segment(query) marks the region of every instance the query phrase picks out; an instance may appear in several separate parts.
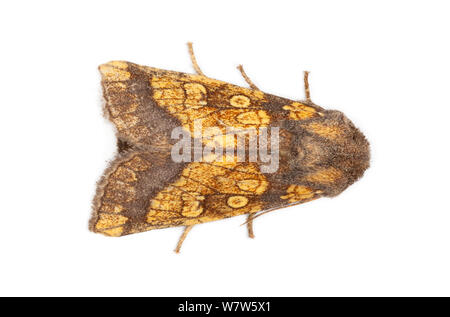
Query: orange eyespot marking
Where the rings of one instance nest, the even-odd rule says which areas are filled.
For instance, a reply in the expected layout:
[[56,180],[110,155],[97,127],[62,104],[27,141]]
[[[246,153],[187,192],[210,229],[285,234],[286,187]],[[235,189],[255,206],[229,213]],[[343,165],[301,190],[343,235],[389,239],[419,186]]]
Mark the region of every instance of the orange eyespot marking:
[[260,195],[267,189],[268,183],[266,180],[262,179],[245,179],[237,181],[237,185],[241,190],[246,191],[247,191]]
[[331,139],[336,139],[339,135],[343,134],[341,130],[338,126],[334,126],[324,125],[320,123],[311,123],[307,125],[307,129],[312,132],[326,138]]
[[323,183],[327,184],[332,183],[339,179],[342,175],[342,172],[332,167],[328,167],[330,168],[323,169],[309,175],[305,178],[307,181],[317,183]]
[[202,93],[204,96],[207,92],[206,87],[198,83],[187,83],[183,85],[186,91],[188,96],[193,95],[192,99],[193,98],[197,98],[195,97],[198,96],[202,97]]
[[227,205],[233,208],[241,208],[247,205],[249,201],[247,197],[243,196],[231,196],[233,197],[229,197],[227,201]]
[[230,98],[230,105],[234,106],[235,107],[248,107],[250,104],[251,103],[250,98],[244,95],[236,95]]
[[303,120],[311,118],[317,115],[318,114],[314,108],[303,104],[298,102],[294,102],[290,104],[282,107],[285,110],[289,110],[289,118],[296,120]]
[[303,186],[294,185],[290,185],[286,191],[286,195],[279,197],[282,199],[288,199],[290,203],[298,202],[301,201],[315,197],[314,196],[315,192],[311,189],[307,187]]

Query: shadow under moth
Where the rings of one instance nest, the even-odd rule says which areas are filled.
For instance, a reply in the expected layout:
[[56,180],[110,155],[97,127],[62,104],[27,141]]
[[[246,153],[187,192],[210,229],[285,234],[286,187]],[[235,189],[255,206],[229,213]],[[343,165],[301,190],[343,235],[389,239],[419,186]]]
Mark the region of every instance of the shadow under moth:
[[175,250],[179,252],[182,243],[193,226],[202,223],[240,215],[247,215],[248,235],[253,238],[253,220],[258,216],[277,209],[307,202],[322,197],[336,196],[362,176],[369,165],[370,156],[368,143],[364,136],[342,112],[322,108],[311,102],[307,71],[304,76],[306,100],[294,101],[265,93],[258,89],[246,75],[242,66],[238,67],[250,88],[244,88],[206,77],[200,69],[193,54],[192,45],[188,43],[191,58],[196,74],[168,71],[121,61],[113,61],[99,66],[102,79],[105,116],[115,125],[119,152],[109,165],[98,183],[89,226],[91,231],[114,237],[167,227],[186,226]]

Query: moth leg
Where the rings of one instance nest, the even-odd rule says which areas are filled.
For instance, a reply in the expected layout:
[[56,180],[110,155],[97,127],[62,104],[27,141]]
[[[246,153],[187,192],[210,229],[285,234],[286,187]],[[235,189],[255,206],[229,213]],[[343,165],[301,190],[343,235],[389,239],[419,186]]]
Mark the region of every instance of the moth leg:
[[195,225],[188,225],[190,226],[186,226],[184,231],[179,239],[178,243],[175,250],[173,250],[177,253],[179,253],[182,245],[185,239],[190,231],[193,227]]
[[310,94],[309,81],[308,79],[309,73],[308,71],[304,71],[304,84],[305,96],[307,101],[311,102]]
[[252,214],[248,214],[247,221],[247,228],[249,237],[253,239],[255,236],[254,237],[253,226],[253,216]]
[[252,89],[256,90],[260,90],[249,78],[245,72],[242,65],[238,65],[237,68],[241,73],[241,74],[246,82],[247,82]]
[[198,75],[205,76],[198,65],[197,61],[195,57],[193,49],[193,45],[192,42],[189,42],[187,43],[190,56],[192,64],[195,70],[195,71]]

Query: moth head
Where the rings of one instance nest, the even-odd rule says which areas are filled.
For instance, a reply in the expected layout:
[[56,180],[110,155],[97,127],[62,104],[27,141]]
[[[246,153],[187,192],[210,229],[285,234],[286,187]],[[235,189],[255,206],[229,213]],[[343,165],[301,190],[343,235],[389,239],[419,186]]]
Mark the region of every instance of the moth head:
[[334,196],[338,194],[362,176],[365,170],[369,167],[370,155],[369,144],[365,137],[355,125],[341,112],[333,110],[323,111],[323,116],[317,117],[310,120],[300,121],[296,129],[295,156],[293,160],[295,170],[297,171],[297,182],[321,191],[327,196]]

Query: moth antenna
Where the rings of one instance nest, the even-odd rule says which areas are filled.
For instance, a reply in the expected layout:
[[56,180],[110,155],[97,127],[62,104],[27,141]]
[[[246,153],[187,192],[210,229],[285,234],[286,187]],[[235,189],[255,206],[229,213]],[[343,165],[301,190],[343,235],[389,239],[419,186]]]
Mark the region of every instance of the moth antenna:
[[247,225],[248,227],[249,223],[253,224],[253,220],[265,214],[276,210],[281,209],[281,207],[279,208],[271,209],[260,213],[251,217],[252,218],[248,217],[247,221],[240,225]]
[[238,65],[237,68],[240,72],[244,79],[252,89],[256,90],[260,90],[250,79],[245,72],[243,67],[242,65]]
[[270,212],[274,211],[288,207],[294,206],[297,205],[304,203],[305,202],[301,201],[299,202],[287,205],[286,206],[273,208],[259,213],[260,214],[254,215],[252,215],[250,219],[250,217],[248,217],[247,221],[240,225],[248,225],[249,222],[253,222],[253,220],[261,216]]
[[304,84],[305,96],[307,101],[311,102],[310,93],[309,82],[308,78],[309,74],[309,71],[304,71]]
[[198,75],[205,76],[198,65],[193,49],[193,45],[192,42],[189,42],[187,43],[190,56],[191,60],[193,66],[195,71]]
[[179,253],[182,245],[188,234],[193,227],[195,225],[189,225],[191,226],[186,226],[185,229],[180,237],[175,250],[174,249],[175,253]]
[[253,239],[255,236],[254,237],[253,226],[253,216],[252,214],[248,214],[247,221],[247,225],[248,233],[249,237]]

